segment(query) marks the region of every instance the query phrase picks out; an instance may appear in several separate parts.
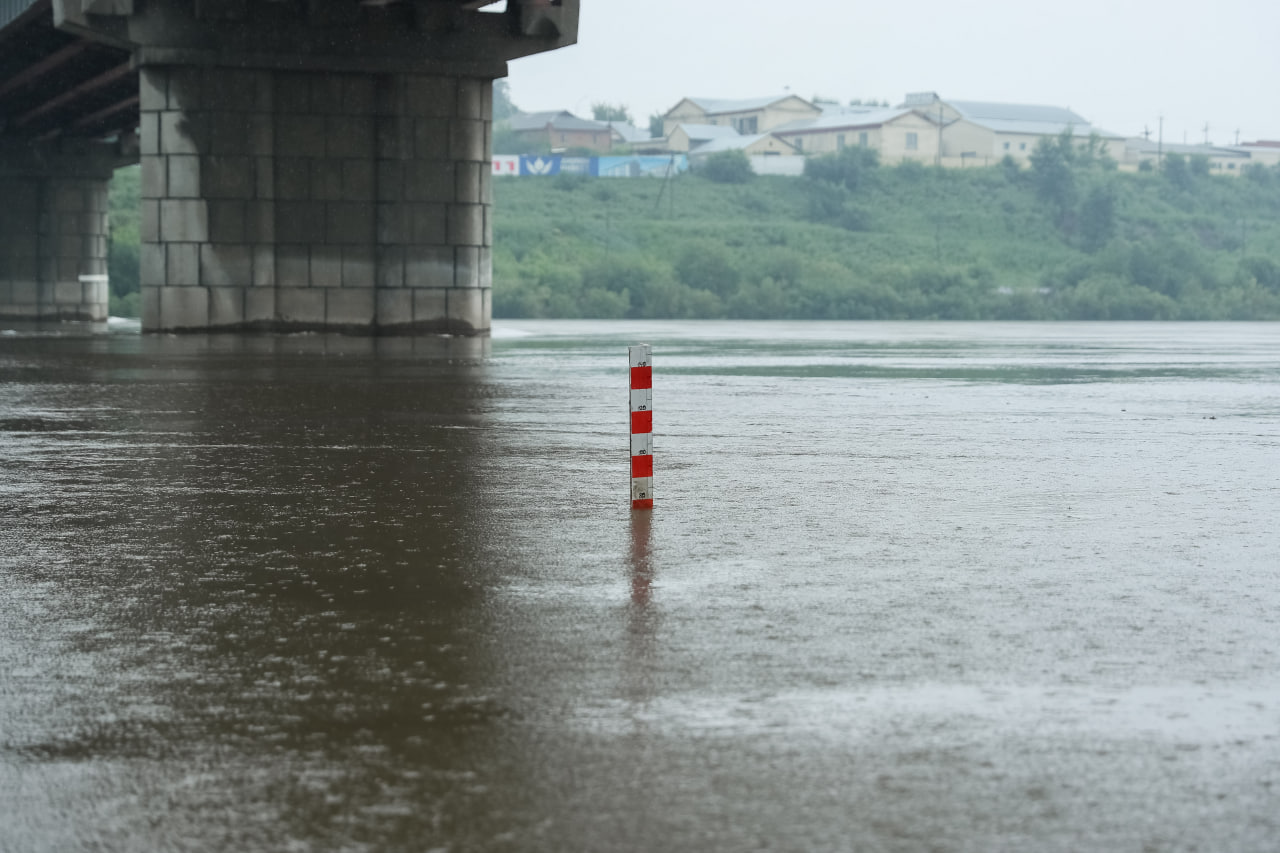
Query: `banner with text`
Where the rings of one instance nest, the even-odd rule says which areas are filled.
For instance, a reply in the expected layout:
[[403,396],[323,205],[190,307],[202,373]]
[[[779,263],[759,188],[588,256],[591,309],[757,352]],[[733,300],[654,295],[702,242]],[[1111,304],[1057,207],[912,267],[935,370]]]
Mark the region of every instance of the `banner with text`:
[[664,177],[688,171],[688,160],[685,154],[673,155],[642,155],[583,157],[559,155],[492,155],[492,173],[496,176],[550,176],[572,174],[599,177]]

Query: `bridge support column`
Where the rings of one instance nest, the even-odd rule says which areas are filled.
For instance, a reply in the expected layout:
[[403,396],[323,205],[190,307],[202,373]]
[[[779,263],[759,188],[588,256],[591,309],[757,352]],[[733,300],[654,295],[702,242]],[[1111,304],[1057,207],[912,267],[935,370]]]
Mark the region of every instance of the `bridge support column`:
[[459,75],[324,73],[149,65],[141,73],[142,248],[143,328],[149,330],[228,328],[361,330],[476,334],[489,329],[491,274],[490,78]]
[[129,50],[139,74],[139,139],[143,187],[141,281],[144,330],[295,329],[478,334],[489,330],[491,275],[491,81],[506,75],[508,61],[575,43],[581,0],[443,0],[309,0],[285,3],[238,0],[52,0],[54,24],[67,32]]
[[114,163],[92,151],[65,152],[16,149],[0,153],[0,319],[105,322],[108,312],[107,255],[107,187]]

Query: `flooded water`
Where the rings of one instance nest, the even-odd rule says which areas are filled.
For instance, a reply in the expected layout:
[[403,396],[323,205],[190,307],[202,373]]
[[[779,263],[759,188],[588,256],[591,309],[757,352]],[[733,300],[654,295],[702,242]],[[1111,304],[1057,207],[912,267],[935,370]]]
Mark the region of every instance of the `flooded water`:
[[[1280,333],[1276,325],[567,323],[507,321],[491,340],[37,334],[0,334],[0,851],[1273,851],[1280,847]],[[629,511],[626,345],[654,345],[656,510]]]

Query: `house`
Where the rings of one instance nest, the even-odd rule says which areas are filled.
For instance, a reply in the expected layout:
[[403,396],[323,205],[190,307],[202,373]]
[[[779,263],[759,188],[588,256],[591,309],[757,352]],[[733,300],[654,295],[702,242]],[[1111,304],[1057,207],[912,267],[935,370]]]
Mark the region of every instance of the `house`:
[[1237,147],[1249,152],[1251,161],[1257,164],[1265,166],[1274,166],[1280,163],[1280,141],[1261,140],[1253,142],[1243,143]]
[[666,134],[666,146],[669,151],[676,152],[688,152],[710,141],[723,138],[732,139],[741,138],[741,134],[730,126],[695,123],[680,123],[673,128]]
[[827,109],[820,117],[792,122],[776,129],[773,134],[805,155],[818,155],[834,153],[849,147],[871,148],[878,151],[883,162],[894,163],[910,160],[931,163],[937,162],[939,140],[938,125],[926,116],[906,108],[847,107]]
[[760,156],[769,156],[794,155],[798,153],[791,145],[770,133],[762,134],[722,136],[703,142],[689,152],[690,163],[697,164],[711,155],[720,152],[738,150],[751,157]]
[[1065,107],[973,101],[943,100],[935,92],[909,94],[901,105],[941,125],[941,164],[949,166],[991,165],[1008,156],[1019,162],[1027,162],[1042,137],[1057,137],[1066,130],[1083,143],[1095,135],[1100,139],[1101,152],[1120,162],[1125,153],[1125,139],[1119,135],[1095,128],[1086,119]]
[[614,144],[633,145],[647,143],[651,141],[649,133],[627,122],[615,121],[604,122],[611,130]]
[[1198,144],[1178,144],[1154,141],[1144,137],[1127,139],[1125,155],[1120,162],[1121,168],[1130,171],[1141,169],[1144,162],[1150,163],[1153,168],[1158,167],[1163,158],[1171,154],[1177,154],[1185,158],[1204,157],[1208,163],[1210,171],[1215,174],[1238,175],[1244,171],[1244,167],[1259,160],[1253,160],[1249,146],[1218,146]]
[[685,97],[663,115],[663,134],[668,137],[678,124],[699,124],[731,127],[743,136],[765,132],[787,123],[806,118],[815,118],[821,115],[821,109],[809,101],[794,95],[783,95],[737,100]]
[[567,111],[550,111],[533,113],[518,113],[510,119],[510,129],[531,150],[545,149],[554,152],[574,148],[586,149],[604,154],[613,148],[614,131],[609,124],[580,118]]

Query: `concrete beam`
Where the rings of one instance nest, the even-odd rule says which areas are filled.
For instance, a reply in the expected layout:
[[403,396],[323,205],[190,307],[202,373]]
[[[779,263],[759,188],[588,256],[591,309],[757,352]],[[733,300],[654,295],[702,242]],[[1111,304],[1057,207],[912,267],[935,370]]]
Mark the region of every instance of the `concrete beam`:
[[176,60],[237,67],[282,67],[420,73],[438,73],[446,63],[479,64],[498,69],[507,61],[577,43],[580,0],[510,0],[506,12],[492,12],[445,0],[414,0],[398,13],[387,10],[398,8],[362,4],[352,0],[308,0],[304,3],[246,2],[239,0],[156,0],[136,5],[126,0],[53,0],[56,25],[88,38],[136,50],[141,64],[157,64]]

